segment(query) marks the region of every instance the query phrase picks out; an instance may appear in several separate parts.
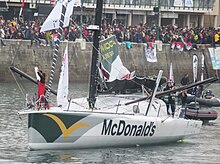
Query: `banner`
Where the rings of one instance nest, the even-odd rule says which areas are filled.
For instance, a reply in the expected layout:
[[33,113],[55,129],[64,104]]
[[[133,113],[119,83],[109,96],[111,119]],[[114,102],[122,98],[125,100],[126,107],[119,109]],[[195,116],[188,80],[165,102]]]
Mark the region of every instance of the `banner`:
[[220,47],[215,47],[217,48],[208,48],[209,50],[210,55],[212,64],[214,70],[219,70],[220,68]]
[[193,7],[193,0],[185,0],[185,7]]
[[61,69],[59,81],[58,85],[57,94],[57,105],[59,106],[63,106],[61,107],[66,108],[68,103],[68,94],[69,84],[68,86],[69,82],[68,63],[68,46],[66,46],[65,51],[63,55],[63,57]]
[[202,54],[201,63],[201,81],[205,80],[204,79],[204,54]]
[[196,54],[194,54],[193,57],[193,80],[194,78],[193,82],[195,83],[197,80],[198,64],[198,58]]
[[182,7],[183,5],[183,0],[174,0],[174,2],[173,6],[178,7]]
[[152,62],[157,62],[156,49],[156,43],[154,46],[153,43],[147,43],[149,44],[144,43],[144,53],[147,60],[147,61]]
[[130,78],[130,74],[129,70],[125,67],[124,66],[122,62],[118,53],[119,52],[118,43],[116,40],[116,38],[114,35],[100,42],[101,64],[101,70],[103,75],[109,82],[118,79],[128,79]]

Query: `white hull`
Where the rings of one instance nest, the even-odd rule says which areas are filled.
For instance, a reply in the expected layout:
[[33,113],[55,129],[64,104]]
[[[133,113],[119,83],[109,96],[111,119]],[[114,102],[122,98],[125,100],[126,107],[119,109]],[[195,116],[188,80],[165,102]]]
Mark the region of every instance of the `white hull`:
[[[71,103],[69,111],[65,111],[59,108],[54,107],[50,110],[35,111],[23,112],[29,115],[29,145],[30,149],[63,149],[86,148],[129,146],[155,144],[173,142],[184,139],[185,137],[199,133],[202,125],[201,121],[190,120],[174,117],[175,118],[169,117],[165,114],[163,104],[159,99],[157,103],[154,103],[150,113],[146,116],[143,114],[146,110],[147,102],[139,103],[140,113],[133,113],[132,110],[134,105],[123,107],[123,105],[119,107],[115,106],[105,110],[104,106],[108,106],[108,102],[116,98],[108,97],[104,97],[97,100],[97,105],[104,100],[107,100],[105,104],[99,109],[92,111],[89,109],[83,108],[83,106],[78,104],[80,102],[86,101],[86,99],[78,99],[73,101],[76,103]],[[118,97],[117,101],[127,101],[128,97],[124,98]],[[160,103],[160,108],[156,106]]]

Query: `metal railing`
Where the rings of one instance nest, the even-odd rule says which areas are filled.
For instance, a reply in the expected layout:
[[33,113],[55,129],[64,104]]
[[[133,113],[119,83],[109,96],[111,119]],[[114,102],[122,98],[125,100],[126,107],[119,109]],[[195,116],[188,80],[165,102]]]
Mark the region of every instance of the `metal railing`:
[[[165,8],[185,8],[204,9],[212,9],[214,5],[215,0],[105,0],[104,3],[106,5],[113,6],[111,5],[124,6],[133,8],[140,7],[153,7],[158,6],[158,1],[160,1],[160,7]],[[55,4],[53,3],[57,0],[25,0],[25,3],[32,3],[36,2],[39,4]],[[94,5],[96,4],[96,0],[83,0],[81,1],[85,4]],[[6,1],[10,3],[11,2],[16,2],[20,3],[23,1],[21,0],[0,0],[0,2],[4,2]]]
[[[161,0],[160,5],[161,3],[161,7],[165,7],[170,8],[170,7],[179,8],[179,7],[186,8],[197,8],[208,9],[213,8],[213,5],[215,0]],[[153,7],[158,5],[158,1],[160,0],[105,0],[104,3],[104,4],[111,5],[118,5],[134,7],[141,6],[145,7],[146,6],[151,7],[151,6]],[[96,2],[96,0],[82,0],[84,4],[85,3],[92,4],[94,5]]]

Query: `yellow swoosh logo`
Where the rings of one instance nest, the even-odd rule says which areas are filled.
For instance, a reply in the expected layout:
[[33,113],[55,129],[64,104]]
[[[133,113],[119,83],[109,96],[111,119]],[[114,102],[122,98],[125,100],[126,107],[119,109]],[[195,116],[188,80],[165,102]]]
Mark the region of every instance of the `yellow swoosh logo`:
[[72,125],[71,127],[67,128],[66,127],[62,121],[61,119],[56,116],[52,114],[42,114],[44,115],[48,117],[49,117],[55,121],[61,130],[64,137],[64,139],[68,139],[66,138],[73,132],[79,128],[83,127],[90,126],[89,124],[81,122],[82,123],[77,123]]

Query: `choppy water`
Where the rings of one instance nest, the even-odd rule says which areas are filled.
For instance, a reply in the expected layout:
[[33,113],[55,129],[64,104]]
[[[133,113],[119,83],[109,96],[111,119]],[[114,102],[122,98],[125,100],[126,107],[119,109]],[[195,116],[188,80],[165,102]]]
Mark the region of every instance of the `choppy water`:
[[[29,151],[27,145],[27,137],[26,120],[21,120],[16,113],[24,107],[24,98],[22,94],[15,83],[0,83],[0,157],[0,163],[42,163],[46,162],[63,163],[133,163],[182,163],[220,163],[220,118],[210,123],[212,124],[203,126],[201,133],[188,139],[183,142],[164,145],[152,146],[147,146],[124,148],[87,149],[79,150],[39,151]],[[77,96],[86,95],[87,84],[74,84],[71,89],[73,96]],[[220,97],[220,84],[213,84],[208,88],[211,88],[216,96]],[[33,91],[35,91],[37,87],[30,88],[30,85],[24,85]],[[217,110],[220,116],[220,108],[215,108]]]

